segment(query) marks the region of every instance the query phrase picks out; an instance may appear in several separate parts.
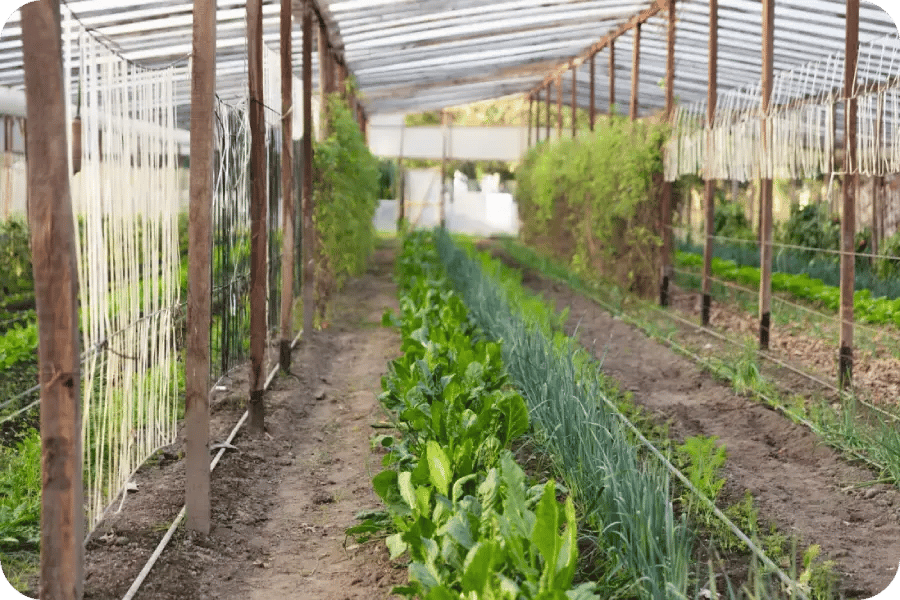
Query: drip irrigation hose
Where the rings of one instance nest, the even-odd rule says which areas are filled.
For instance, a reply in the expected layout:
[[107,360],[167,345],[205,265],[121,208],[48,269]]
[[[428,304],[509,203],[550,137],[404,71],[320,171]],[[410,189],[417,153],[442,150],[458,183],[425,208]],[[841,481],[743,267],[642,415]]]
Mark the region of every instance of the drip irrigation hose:
[[[186,504],[181,509],[156,548],[124,596],[121,600],[132,600],[142,584],[168,544],[186,514]],[[227,448],[231,443],[249,416],[249,411],[245,411],[210,464],[210,473],[214,470]],[[275,365],[264,383],[264,389],[268,388],[281,366]],[[291,344],[291,350],[295,348],[303,332],[301,328]]]

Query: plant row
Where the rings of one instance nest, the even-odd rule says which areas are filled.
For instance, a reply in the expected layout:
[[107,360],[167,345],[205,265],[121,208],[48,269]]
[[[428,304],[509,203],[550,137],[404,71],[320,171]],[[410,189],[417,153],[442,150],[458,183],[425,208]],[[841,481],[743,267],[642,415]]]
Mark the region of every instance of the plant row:
[[[827,308],[833,311],[838,311],[840,306],[840,288],[827,285],[820,280],[805,274],[792,274],[776,272],[772,274],[771,284],[773,291],[788,293],[795,297]],[[885,297],[873,298],[870,290],[865,289],[854,292],[854,311],[855,319],[861,322],[876,324],[892,324],[900,326],[900,298],[892,300]],[[755,267],[741,266],[730,260],[712,258],[712,272],[715,277],[747,286],[758,287],[760,283],[760,269]],[[703,268],[703,257],[693,253],[677,252],[675,262],[678,267],[699,270]]]
[[621,398],[613,382],[600,373],[599,366],[576,341],[559,331],[567,315],[558,315],[542,301],[523,292],[519,273],[505,268],[484,255],[479,262],[455,244],[445,233],[438,233],[437,247],[454,286],[466,302],[473,319],[491,339],[503,339],[503,359],[511,378],[528,403],[535,441],[548,451],[572,495],[597,549],[595,561],[603,565],[596,576],[609,595],[648,598],[681,598],[687,595],[693,539],[684,519],[675,517],[669,475],[658,463],[645,461],[641,451],[625,428],[614,403]]
[[386,540],[393,559],[409,553],[409,584],[393,591],[423,598],[593,598],[591,583],[572,588],[578,558],[576,512],[571,497],[561,506],[556,497],[561,490],[551,481],[541,485],[529,485],[524,471],[513,459],[507,446],[527,430],[529,423],[526,402],[509,384],[501,359],[501,344],[489,341],[475,326],[458,295],[451,290],[428,235],[418,233],[406,238],[398,266],[401,312],[394,322],[401,330],[403,356],[391,362],[380,400],[395,416],[399,436],[379,436],[378,442],[390,451],[383,461],[388,468],[374,478],[373,486],[386,505],[388,516],[375,516],[349,531],[361,536],[385,526],[394,532]]

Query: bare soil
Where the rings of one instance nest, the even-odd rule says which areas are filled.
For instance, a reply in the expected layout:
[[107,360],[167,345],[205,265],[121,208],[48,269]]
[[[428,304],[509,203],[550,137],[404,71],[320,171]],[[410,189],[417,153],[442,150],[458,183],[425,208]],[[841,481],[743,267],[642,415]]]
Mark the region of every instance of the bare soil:
[[[266,435],[253,438],[242,429],[212,475],[212,529],[209,535],[195,535],[180,527],[134,598],[152,600],[251,599],[379,599],[388,597],[393,586],[406,582],[406,571],[391,564],[382,540],[359,545],[345,535],[359,511],[380,508],[380,501],[372,490],[371,477],[380,470],[381,454],[371,449],[372,424],[385,421],[377,397],[387,362],[399,353],[399,339],[394,331],[380,327],[381,316],[387,307],[396,310],[396,291],[392,280],[393,250],[381,249],[364,276],[351,280],[335,297],[330,325],[301,342],[292,354],[292,370],[298,375],[278,375],[266,397]],[[183,504],[184,469],[180,454],[181,438],[136,474],[137,492],[129,495],[121,511],[108,517],[92,535],[87,545],[85,599],[121,599]],[[247,369],[234,373],[212,400],[212,440],[223,441],[243,412],[248,393]]]
[[[602,361],[604,372],[618,381],[622,390],[632,392],[634,401],[670,425],[670,434],[678,440],[697,434],[717,436],[727,451],[725,500],[739,500],[747,489],[753,494],[762,520],[776,524],[787,535],[797,534],[803,544],[820,544],[825,557],[835,559],[841,576],[840,589],[848,597],[867,598],[885,589],[895,574],[900,556],[900,497],[896,488],[882,485],[860,488],[851,486],[878,478],[872,472],[851,464],[825,446],[813,433],[752,400],[736,395],[731,388],[713,379],[701,367],[652,339],[573,290],[526,268],[522,282],[532,291],[540,294],[559,310],[569,308],[568,334],[577,334],[582,343]],[[495,247],[495,255],[514,265],[513,260]]]

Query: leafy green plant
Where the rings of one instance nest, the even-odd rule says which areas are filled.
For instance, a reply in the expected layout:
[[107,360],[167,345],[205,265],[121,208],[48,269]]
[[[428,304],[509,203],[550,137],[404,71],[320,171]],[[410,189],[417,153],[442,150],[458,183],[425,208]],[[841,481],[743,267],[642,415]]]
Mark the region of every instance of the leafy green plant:
[[778,238],[784,243],[799,246],[832,250],[840,250],[840,218],[830,214],[827,203],[811,203],[801,207],[798,203],[791,205],[789,218],[780,228]]
[[40,464],[41,448],[40,436],[37,431],[33,430],[12,448],[0,447],[0,549],[13,551],[36,547],[39,541],[39,534],[41,483]]
[[32,291],[34,285],[31,264],[30,236],[28,226],[24,219],[16,218],[6,221],[0,221],[0,264],[4,265],[0,273],[0,307],[8,304],[6,300],[10,295],[25,291]]
[[599,122],[593,134],[539,145],[531,149],[517,170],[517,199],[524,240],[529,244],[548,249],[558,258],[567,262],[576,273],[595,279],[599,273],[638,293],[646,294],[656,289],[660,240],[657,228],[658,210],[654,183],[662,173],[661,146],[665,133],[665,128],[614,118]]
[[25,325],[15,325],[0,336],[0,370],[5,370],[20,363],[35,361],[38,339],[37,324],[33,322]]
[[[720,475],[719,471],[726,461],[726,451],[725,446],[716,446],[717,436],[708,437],[699,435],[686,438],[684,443],[676,447],[683,471],[694,486],[704,495],[715,502],[725,481]],[[707,509],[706,505],[697,501],[695,494],[685,494],[683,501],[689,514],[702,518],[705,524],[709,525],[716,520],[714,515]]]
[[715,235],[739,239],[746,239],[750,240],[755,238],[752,227],[746,217],[743,205],[738,202],[725,200],[720,194],[718,204],[716,207],[714,215],[714,227]]

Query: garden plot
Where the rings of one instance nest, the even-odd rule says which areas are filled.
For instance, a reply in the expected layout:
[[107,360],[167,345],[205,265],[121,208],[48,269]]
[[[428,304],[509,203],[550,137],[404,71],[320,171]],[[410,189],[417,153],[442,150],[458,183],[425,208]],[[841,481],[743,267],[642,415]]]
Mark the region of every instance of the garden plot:
[[[842,577],[842,591],[849,597],[868,597],[885,589],[896,571],[896,540],[900,532],[896,490],[881,486],[857,488],[877,478],[872,472],[848,464],[812,433],[753,401],[736,395],[733,390],[702,371],[700,367],[647,336],[576,291],[533,270],[525,269],[525,286],[569,312],[568,331],[575,332],[603,363],[604,372],[620,382],[622,389],[632,393],[635,402],[650,409],[659,419],[671,421],[671,432],[678,438],[699,434],[716,435],[728,450],[726,496],[738,500],[745,491],[752,493],[762,518],[776,522],[784,531],[799,533],[804,544],[819,543],[825,556],[835,559]],[[499,250],[494,250],[508,262],[518,264]]]

